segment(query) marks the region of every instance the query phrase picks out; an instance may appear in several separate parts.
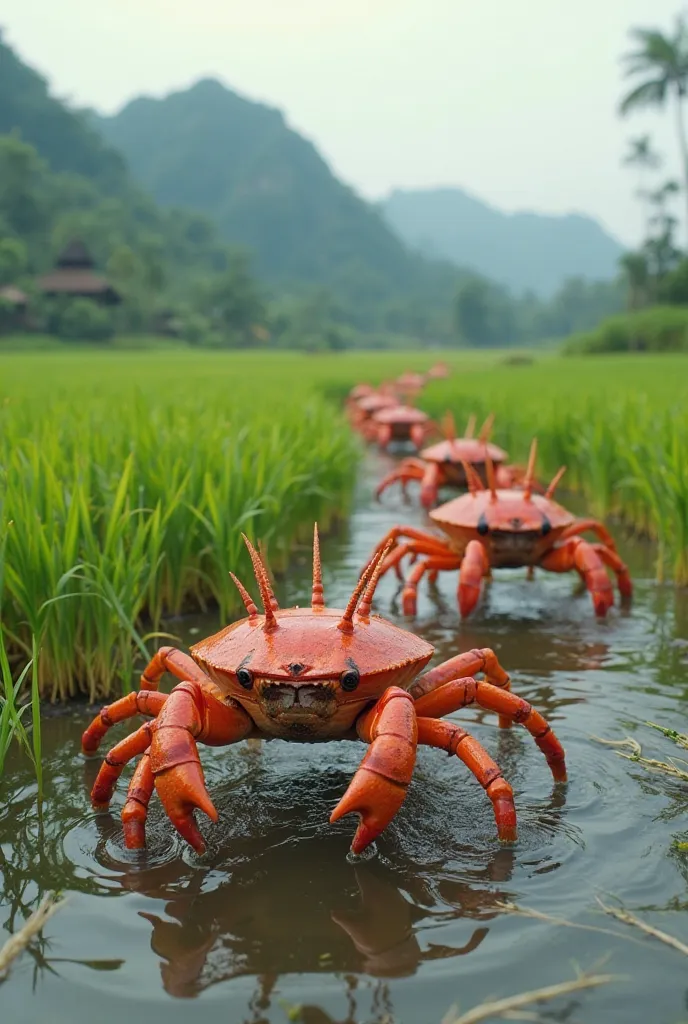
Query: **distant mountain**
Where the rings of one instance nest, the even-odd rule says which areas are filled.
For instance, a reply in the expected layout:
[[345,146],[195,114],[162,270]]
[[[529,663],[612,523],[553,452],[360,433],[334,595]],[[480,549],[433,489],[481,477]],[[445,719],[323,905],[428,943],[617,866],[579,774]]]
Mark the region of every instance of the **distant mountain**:
[[434,306],[440,301],[448,311],[459,275],[449,263],[435,266],[409,250],[388,225],[379,211],[337,179],[313,144],[288,127],[280,111],[238,95],[212,78],[161,99],[137,98],[114,116],[98,119],[104,137],[124,155],[135,177],[159,202],[198,210],[211,218],[226,241],[252,248],[257,272],[269,281],[290,284],[306,282],[327,287],[351,305],[365,307],[386,302]]
[[429,257],[448,259],[458,265],[481,273],[507,286],[516,293],[530,290],[543,297],[549,297],[570,277],[582,277],[593,280],[612,279],[618,274],[618,260],[624,250],[621,244],[604,230],[595,219],[580,215],[552,216],[527,212],[505,213],[456,188],[395,191],[379,205],[388,223],[408,245]]
[[0,136],[19,130],[22,138],[39,152],[52,171],[78,174],[90,179],[112,194],[127,188],[127,174],[125,162],[120,154],[107,144],[85,114],[70,110],[50,93],[46,80],[24,63],[4,41],[0,30]]
[[210,221],[196,212],[161,207],[133,180],[122,155],[103,138],[96,118],[87,112],[73,109],[51,94],[48,82],[17,55],[0,34],[0,239],[7,235],[21,240],[27,247],[29,273],[46,271],[65,244],[75,238],[83,241],[101,269],[114,256],[122,274],[128,266],[130,283],[166,282],[177,299],[180,288],[227,268],[231,258],[230,248],[218,237]]

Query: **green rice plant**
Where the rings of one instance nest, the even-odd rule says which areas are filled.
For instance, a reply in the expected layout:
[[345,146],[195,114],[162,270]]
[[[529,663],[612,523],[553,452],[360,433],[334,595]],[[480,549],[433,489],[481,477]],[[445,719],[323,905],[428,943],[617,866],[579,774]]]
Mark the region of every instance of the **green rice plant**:
[[606,358],[601,355],[593,360],[572,358],[560,361],[544,358],[514,373],[501,367],[457,375],[428,388],[420,403],[435,417],[448,407],[466,413],[474,408],[481,416],[489,406],[496,413],[494,439],[508,449],[511,460],[522,462],[532,435],[539,437],[539,468],[543,477],[554,472],[562,463],[569,467],[563,487],[582,493],[593,515],[620,518],[626,526],[657,540],[657,578],[670,578],[678,585],[688,585],[688,412],[688,365],[685,356],[635,356]]
[[[42,792],[43,779],[42,774],[42,760],[40,707],[40,699],[38,685],[38,651],[36,639],[32,637],[32,658],[22,669],[14,680],[2,633],[0,628],[0,780],[3,773],[6,758],[12,742],[16,741],[32,758],[37,779],[39,799]],[[5,555],[7,539],[5,534],[0,541],[0,603],[2,597],[4,582]],[[25,691],[25,682],[31,671],[31,683],[30,700],[23,704],[18,703]],[[24,721],[31,710],[31,727],[30,736]]]
[[[34,636],[40,640],[37,686],[44,699],[59,699],[82,693],[93,699],[128,690],[148,639],[164,634],[167,616],[213,607],[224,621],[241,608],[228,573],[251,574],[241,531],[268,550],[273,572],[285,570],[291,549],[309,534],[316,517],[324,531],[334,516],[345,514],[360,448],[341,412],[342,399],[356,382],[378,383],[407,370],[424,370],[439,357],[436,352],[360,353],[313,357],[294,353],[169,351],[165,352],[53,352],[0,355],[0,528],[6,544],[5,588],[0,609],[9,663],[21,669],[32,657]],[[532,436],[539,437],[539,475],[551,475],[562,464],[569,466],[564,486],[580,492],[594,514],[617,517],[659,541],[658,573],[688,583],[686,447],[688,443],[688,387],[684,356],[561,358],[547,353],[522,366],[504,363],[502,352],[441,353],[454,368],[450,378],[429,384],[419,401],[437,419],[449,408],[462,426],[470,413],[495,413],[494,439],[508,450],[511,461],[524,463]]]
[[[318,517],[325,526],[330,515],[343,509],[360,450],[339,411],[318,396],[315,386],[291,371],[291,380],[254,362],[181,358],[166,369],[150,357],[133,390],[130,381],[136,355],[83,357],[76,366],[68,354],[55,362],[49,388],[41,392],[24,359],[8,360],[16,376],[1,375],[5,396],[0,402],[0,491],[4,496],[2,522],[14,521],[7,533],[6,586],[2,601],[2,626],[11,660],[29,661],[33,635],[41,638],[38,688],[51,701],[83,693],[92,699],[131,687],[135,662],[147,655],[141,634],[161,636],[165,615],[214,606],[225,621],[240,607],[228,570],[247,572],[248,562],[241,538],[242,531],[269,546],[274,568],[284,568],[290,547]],[[246,385],[259,380],[260,402]]]

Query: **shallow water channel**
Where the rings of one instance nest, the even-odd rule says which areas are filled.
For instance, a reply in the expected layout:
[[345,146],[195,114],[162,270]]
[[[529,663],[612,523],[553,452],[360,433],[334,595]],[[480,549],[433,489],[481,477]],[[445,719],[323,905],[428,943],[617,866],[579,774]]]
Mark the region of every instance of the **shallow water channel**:
[[[0,1018],[10,1024],[49,1020],[51,1024],[187,1022],[191,1011],[207,1024],[287,1024],[439,1024],[453,1003],[464,1011],[484,1000],[571,979],[577,965],[624,976],[615,983],[543,1006],[543,1020],[672,1024],[688,1020],[688,958],[601,913],[595,899],[618,900],[642,918],[688,942],[688,855],[676,846],[688,837],[688,785],[646,771],[591,739],[637,737],[647,755],[664,758],[681,752],[644,724],[647,719],[688,732],[688,598],[652,582],[652,553],[645,545],[620,544],[637,586],[633,608],[598,622],[575,577],[538,573],[531,583],[523,571],[497,572],[477,613],[461,624],[455,601],[456,573],[446,573],[432,589],[421,583],[415,630],[435,645],[438,661],[475,646],[492,646],[512,676],[513,688],[544,712],[567,749],[570,781],[564,792],[555,791],[544,759],[523,729],[499,733],[495,716],[470,709],[457,715],[497,758],[515,789],[521,837],[513,847],[499,846],[489,800],[457,759],[423,747],[405,806],[377,844],[377,856],[353,865],[346,858],[355,820],[328,825],[328,816],[365,751],[357,744],[296,745],[277,741],[201,751],[209,788],[220,815],[219,824],[201,823],[210,847],[201,860],[178,842],[157,806],[152,809],[147,856],[124,851],[118,817],[92,813],[87,795],[100,761],[84,761],[78,748],[87,713],[73,709],[44,719],[46,797],[39,817],[31,773],[18,758],[11,760],[0,790],[0,946],[44,890],[61,889],[70,898],[0,986]],[[373,486],[391,459],[371,454],[362,470],[352,516],[322,547],[327,603],[341,606],[373,545],[394,522],[423,523],[419,508],[390,490],[381,504],[372,499]],[[309,596],[310,550],[303,549],[281,587],[281,604],[303,603]],[[378,590],[377,610],[403,625],[396,582],[390,573]],[[217,620],[171,622],[168,627],[189,643],[218,629]],[[586,930],[504,912],[504,901],[586,926]],[[121,785],[113,809],[122,806]]]

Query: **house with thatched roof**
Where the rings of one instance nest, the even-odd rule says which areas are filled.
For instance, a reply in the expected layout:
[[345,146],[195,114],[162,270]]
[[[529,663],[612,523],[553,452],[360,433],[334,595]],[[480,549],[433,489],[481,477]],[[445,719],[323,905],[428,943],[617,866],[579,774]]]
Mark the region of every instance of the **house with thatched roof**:
[[60,254],[53,271],[38,279],[37,286],[47,297],[67,296],[88,298],[103,304],[112,305],[122,301],[121,296],[106,278],[95,272],[95,265],[84,243],[79,240],[71,240]]

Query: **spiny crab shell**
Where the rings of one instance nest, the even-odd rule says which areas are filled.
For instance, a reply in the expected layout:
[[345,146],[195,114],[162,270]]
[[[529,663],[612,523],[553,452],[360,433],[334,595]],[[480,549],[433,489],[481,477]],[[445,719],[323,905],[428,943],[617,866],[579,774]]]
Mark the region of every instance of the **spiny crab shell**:
[[260,732],[274,737],[312,742],[353,735],[354,724],[364,707],[375,702],[391,684],[407,688],[434,654],[432,645],[369,611],[382,568],[383,552],[378,553],[362,575],[344,610],[325,607],[317,525],[314,532],[313,586],[311,608],[279,609],[263,562],[247,540],[266,615],[262,616],[242,584],[233,576],[249,615],[192,647],[189,653],[222,692],[242,706]]
[[398,405],[398,399],[390,395],[385,395],[376,393],[365,395],[355,403],[359,410],[369,416],[371,416],[380,410]]
[[375,412],[372,417],[376,423],[393,425],[397,424],[404,425],[423,424],[429,420],[429,416],[423,411],[408,405],[397,404],[397,405],[387,407]]
[[507,460],[509,454],[497,445],[477,438],[464,437],[452,439],[445,439],[422,450],[419,454],[424,461],[443,465],[446,482],[455,486],[465,487],[467,483],[463,463],[471,463],[485,482],[486,478],[486,466],[488,458],[492,460],[493,465],[497,468]]
[[456,498],[429,512],[429,516],[451,539],[456,550],[464,550],[471,539],[479,540],[488,551],[493,567],[515,567],[538,564],[544,553],[554,545],[566,528],[574,523],[575,517],[557,502],[538,494],[511,489],[497,489],[492,492],[488,489],[474,491]]
[[[340,629],[345,610],[315,607],[278,610],[274,613],[275,627],[265,631],[261,620],[242,619],[191,648],[192,657],[225,695],[230,696],[245,708],[261,731],[277,737],[309,740],[338,738],[351,730],[358,715],[391,685],[407,687],[433,656],[435,650],[429,643],[376,615],[355,617],[355,628],[350,633]],[[277,720],[265,713],[264,704],[269,703],[271,685],[293,683],[301,691],[310,682],[316,684],[319,692],[309,693],[306,707],[301,695],[301,704]],[[343,701],[337,708],[337,693],[349,672],[357,673],[360,680],[353,693],[342,693]],[[236,675],[241,668],[252,673],[252,689],[245,690]]]

